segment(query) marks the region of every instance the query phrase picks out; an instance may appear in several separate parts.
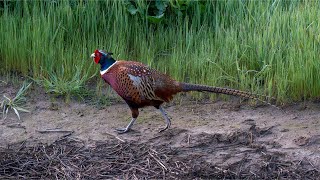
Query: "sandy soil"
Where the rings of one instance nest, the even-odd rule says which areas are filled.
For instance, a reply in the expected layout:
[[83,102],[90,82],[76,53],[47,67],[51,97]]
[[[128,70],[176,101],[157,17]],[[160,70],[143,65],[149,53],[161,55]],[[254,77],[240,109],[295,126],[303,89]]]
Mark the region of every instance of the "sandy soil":
[[[19,121],[12,110],[6,120],[0,119],[0,147],[6,147],[23,142],[31,146],[39,142],[49,144],[64,136],[77,140],[83,141],[89,146],[98,141],[105,141],[114,137],[123,141],[129,142],[133,141],[145,143],[156,146],[162,146],[179,149],[178,156],[185,157],[192,155],[200,157],[213,164],[221,166],[228,166],[240,162],[245,158],[251,162],[246,162],[248,168],[252,163],[260,160],[264,153],[258,149],[280,154],[283,159],[301,162],[303,160],[307,162],[313,167],[320,171],[320,104],[310,102],[287,106],[280,110],[270,106],[253,107],[244,102],[240,104],[238,98],[227,101],[219,101],[215,102],[205,101],[199,102],[190,100],[187,96],[183,96],[173,102],[164,106],[172,122],[171,128],[159,134],[158,130],[166,124],[159,111],[151,107],[145,108],[140,111],[140,115],[131,132],[124,134],[117,134],[113,129],[126,126],[130,119],[130,111],[126,104],[121,101],[112,103],[108,106],[101,108],[85,103],[72,102],[67,104],[62,100],[52,100],[48,94],[34,89],[27,95],[28,101],[27,106],[31,113],[22,113]],[[0,84],[0,95],[5,94],[12,96],[18,90],[11,85]],[[41,132],[47,130],[55,130],[67,132]]]

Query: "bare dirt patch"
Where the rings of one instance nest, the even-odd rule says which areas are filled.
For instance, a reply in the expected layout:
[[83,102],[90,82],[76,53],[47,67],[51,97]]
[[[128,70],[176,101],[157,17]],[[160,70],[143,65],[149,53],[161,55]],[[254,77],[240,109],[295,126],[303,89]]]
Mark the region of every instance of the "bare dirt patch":
[[[181,105],[167,104],[165,108],[172,120],[172,128],[162,133],[157,132],[165,123],[160,113],[150,107],[142,109],[138,120],[130,133],[118,135],[113,128],[126,126],[130,119],[130,111],[124,103],[115,102],[110,105],[100,109],[85,103],[72,102],[67,104],[60,100],[52,100],[49,95],[44,93],[40,90],[33,89],[28,96],[29,101],[27,105],[31,113],[21,113],[22,121],[18,120],[13,112],[9,113],[8,119],[0,121],[0,177],[7,178],[89,178],[93,179],[102,178],[123,178],[127,179],[140,178],[197,178],[262,179],[279,178],[298,179],[302,178],[317,179],[320,174],[320,105],[316,103],[299,104],[286,107],[282,111],[270,106],[252,107],[234,100],[213,102],[206,101],[198,102],[189,100],[182,96]],[[16,88],[11,85],[0,84],[0,94],[14,94]]]

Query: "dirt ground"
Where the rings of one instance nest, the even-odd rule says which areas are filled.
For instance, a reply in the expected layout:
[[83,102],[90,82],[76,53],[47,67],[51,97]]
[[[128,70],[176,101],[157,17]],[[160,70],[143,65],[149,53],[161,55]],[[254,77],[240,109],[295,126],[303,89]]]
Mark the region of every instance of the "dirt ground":
[[[193,178],[245,178],[249,176],[253,179],[263,177],[259,171],[275,168],[276,175],[272,176],[265,174],[264,178],[277,177],[297,178],[308,177],[312,179],[317,179],[320,169],[320,104],[315,102],[302,103],[286,106],[281,110],[271,106],[263,106],[253,107],[244,102],[240,103],[237,98],[226,101],[212,102],[208,100],[198,101],[193,101],[187,96],[183,96],[164,106],[172,122],[171,128],[159,134],[159,129],[165,125],[165,121],[158,110],[152,107],[143,108],[138,119],[130,132],[125,134],[117,134],[113,129],[126,126],[130,119],[130,110],[124,102],[113,102],[109,105],[101,108],[85,103],[73,101],[67,104],[61,99],[52,99],[50,95],[33,88],[27,96],[28,101],[27,106],[31,113],[22,113],[19,121],[12,110],[6,120],[0,119],[0,146],[3,151],[14,148],[17,144],[26,147],[34,147],[40,144],[51,145],[62,139],[82,143],[84,148],[96,147],[97,142],[107,142],[111,140],[124,144],[132,144],[137,145],[142,144],[157,150],[164,149],[170,150],[171,158],[180,162],[196,164],[200,162],[208,168],[189,169],[189,174],[183,176]],[[0,95],[5,94],[12,96],[17,90],[14,86],[2,83],[0,87]],[[213,173],[209,174],[210,168],[220,172],[220,177]],[[109,177],[127,178],[117,173]],[[232,176],[227,176],[225,172],[229,172]],[[138,179],[149,176],[137,176]],[[173,176],[180,179],[182,176]],[[167,170],[162,166],[163,171]]]

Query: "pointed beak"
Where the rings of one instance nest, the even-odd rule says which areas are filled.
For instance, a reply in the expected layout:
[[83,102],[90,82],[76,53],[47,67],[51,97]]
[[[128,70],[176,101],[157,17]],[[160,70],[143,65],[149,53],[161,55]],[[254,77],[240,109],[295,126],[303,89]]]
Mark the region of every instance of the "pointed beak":
[[90,54],[92,55],[89,57],[94,58],[95,58],[95,53],[92,53],[94,54]]

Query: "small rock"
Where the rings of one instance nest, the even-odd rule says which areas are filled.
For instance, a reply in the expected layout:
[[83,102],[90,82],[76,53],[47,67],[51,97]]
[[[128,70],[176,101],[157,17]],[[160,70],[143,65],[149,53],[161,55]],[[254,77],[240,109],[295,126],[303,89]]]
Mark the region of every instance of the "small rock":
[[302,136],[299,137],[293,140],[294,143],[299,146],[303,146],[307,144],[308,144],[309,140],[309,138]]

